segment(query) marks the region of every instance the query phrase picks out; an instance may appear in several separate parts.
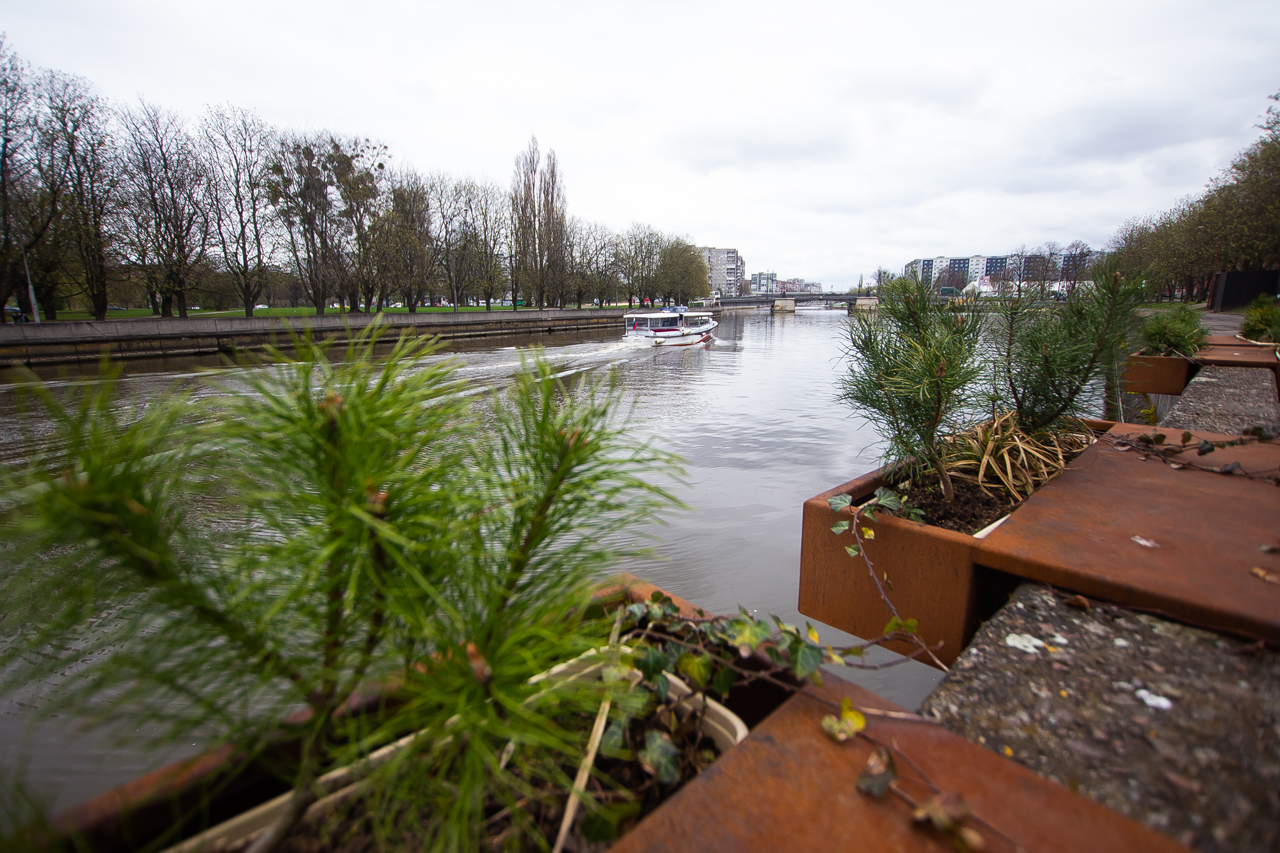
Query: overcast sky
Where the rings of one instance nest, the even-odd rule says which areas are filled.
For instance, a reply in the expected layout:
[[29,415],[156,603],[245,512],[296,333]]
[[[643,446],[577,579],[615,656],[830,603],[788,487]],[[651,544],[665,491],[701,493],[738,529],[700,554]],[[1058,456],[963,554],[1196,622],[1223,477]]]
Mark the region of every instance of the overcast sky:
[[1082,239],[1099,248],[1125,219],[1162,210],[1205,184],[1258,134],[1255,126],[1280,87],[1280,2],[1258,2],[895,2],[790,3],[606,2],[243,2],[0,0],[0,24],[16,52],[31,63],[82,75],[113,100],[145,98],[195,117],[205,104],[227,102],[254,109],[275,125],[359,134],[388,144],[398,162],[509,184],[515,157],[533,135],[560,159],[571,214],[621,230],[639,221],[704,245],[738,248],[752,273],[766,269],[843,288],[882,265],[897,269],[914,257],[1003,253],[1017,246]]

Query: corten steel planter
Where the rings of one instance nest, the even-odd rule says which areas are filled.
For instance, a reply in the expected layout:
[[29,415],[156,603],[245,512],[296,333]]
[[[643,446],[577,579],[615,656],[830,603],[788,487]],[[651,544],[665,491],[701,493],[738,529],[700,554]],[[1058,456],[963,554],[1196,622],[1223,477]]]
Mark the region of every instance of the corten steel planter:
[[[862,543],[891,600],[904,619],[917,618],[920,636],[928,645],[943,644],[934,654],[947,665],[961,653],[985,617],[994,611],[1007,587],[996,573],[975,569],[973,536],[878,513],[875,522],[860,522],[874,531],[874,539]],[[798,610],[803,614],[860,637],[878,637],[892,616],[861,557],[852,557],[844,550],[856,540],[851,530],[837,536],[830,528],[841,520],[852,522],[854,506],[835,512],[828,505],[829,498],[847,493],[855,506],[873,495],[884,483],[879,470],[832,489],[804,502]],[[906,655],[919,649],[915,645],[896,641],[885,646]],[[917,659],[931,664],[926,656]]]
[[[878,799],[856,792],[855,784],[874,746],[862,736],[840,745],[828,740],[820,726],[821,717],[838,711],[842,699],[849,698],[854,706],[895,711],[904,709],[839,678],[827,678],[826,685],[789,699],[735,748],[686,785],[611,848],[612,853],[666,853],[670,851],[809,851],[854,850],[866,853],[946,852],[955,849],[946,837],[911,822],[911,808],[892,795]],[[1189,850],[1168,837],[1042,777],[1027,768],[926,720],[894,719],[868,715],[866,734],[899,749],[911,762],[898,761],[899,784],[906,795],[923,801],[932,793],[919,781],[921,772],[942,792],[959,794],[991,829],[978,825],[989,850],[1110,853]]]
[[[267,769],[274,762],[297,751],[297,743],[283,742],[269,749],[264,760],[250,761],[227,745],[172,764],[71,807],[53,818],[49,831],[41,835],[41,845],[50,850],[91,850],[95,853],[122,853],[140,848],[170,828],[178,814],[189,814],[190,829],[182,834],[188,836],[257,807],[288,789]],[[726,701],[749,727],[758,723],[786,698],[783,689],[756,681],[745,688],[735,687]],[[605,604],[649,601],[654,593],[670,594],[629,574],[621,574],[599,587],[595,600]],[[393,688],[387,692],[373,692],[355,695],[343,712],[353,714],[376,713],[381,709],[393,707],[396,701]],[[670,596],[683,617],[697,618],[702,612],[687,600]],[[303,723],[310,713],[307,708],[288,718],[291,723]]]
[[[930,646],[944,644],[933,654],[947,666],[964,650],[982,622],[1001,606],[1017,581],[1006,573],[976,564],[973,553],[979,538],[877,512],[876,521],[861,524],[874,530],[874,538],[862,544],[889,596],[903,619],[918,619],[919,636]],[[803,512],[798,610],[803,614],[860,637],[879,637],[892,615],[880,595],[862,557],[850,557],[844,549],[855,542],[852,530],[836,536],[831,529],[838,521],[852,521],[854,507],[835,513],[828,504],[829,498],[847,493],[855,506],[872,496],[885,483],[878,470],[836,487],[805,502]],[[885,646],[904,655],[918,651],[918,646],[896,641]],[[1091,429],[1104,432],[1114,426],[1110,421],[1084,420]],[[918,656],[921,661],[932,664],[928,656]]]
[[1190,380],[1192,363],[1184,358],[1176,356],[1153,356],[1134,354],[1129,356],[1126,366],[1124,378],[1124,391],[1128,393],[1140,394],[1181,395]]
[[[975,545],[975,560],[982,565],[1128,607],[1150,611],[1206,628],[1273,643],[1280,643],[1280,584],[1265,579],[1280,577],[1280,553],[1261,551],[1261,546],[1280,546],[1280,489],[1265,481],[1183,467],[1176,469],[1131,450],[1124,453],[1102,442],[1086,450],[1060,475],[1027,500],[1001,527]],[[1238,463],[1244,472],[1275,472],[1280,466],[1280,444],[1252,443],[1197,457],[1194,450],[1183,454],[1186,462],[1216,467]],[[1154,431],[1152,427],[1116,423],[1110,434],[1133,436]],[[1192,430],[1192,442],[1231,438]],[[1182,430],[1159,430],[1176,442]]]

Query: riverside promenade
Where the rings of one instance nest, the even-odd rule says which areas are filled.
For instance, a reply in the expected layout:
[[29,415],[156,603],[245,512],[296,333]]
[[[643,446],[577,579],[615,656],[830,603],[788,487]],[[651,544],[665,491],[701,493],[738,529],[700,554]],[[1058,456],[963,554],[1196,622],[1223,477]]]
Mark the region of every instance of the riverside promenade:
[[34,367],[96,364],[104,354],[116,360],[211,356],[260,351],[272,345],[287,349],[294,337],[308,334],[340,345],[378,319],[387,325],[387,334],[394,338],[404,332],[414,335],[458,339],[590,330],[622,329],[625,307],[593,309],[558,309],[451,313],[341,314],[286,317],[163,319],[158,318],[59,322],[0,326],[0,365]]
[[[1271,851],[1280,837],[1280,656],[1272,644],[1188,624],[1161,613],[1123,606],[1033,582],[1023,582],[979,632],[920,711],[962,736],[1199,851]],[[1280,421],[1271,369],[1204,367],[1181,396],[1171,397],[1158,429],[1172,436],[1185,429],[1230,435],[1256,425],[1274,429]],[[1208,315],[1205,323],[1214,334],[1235,334],[1239,315]],[[1193,527],[1206,527],[1201,506],[1188,495],[1183,522]],[[1265,572],[1257,581],[1259,595],[1266,592]],[[1142,516],[1134,507],[1125,507],[1138,525]],[[1195,472],[1191,476],[1218,478],[1219,474]],[[1272,565],[1260,550],[1258,565]],[[1234,509],[1247,511],[1243,496]]]

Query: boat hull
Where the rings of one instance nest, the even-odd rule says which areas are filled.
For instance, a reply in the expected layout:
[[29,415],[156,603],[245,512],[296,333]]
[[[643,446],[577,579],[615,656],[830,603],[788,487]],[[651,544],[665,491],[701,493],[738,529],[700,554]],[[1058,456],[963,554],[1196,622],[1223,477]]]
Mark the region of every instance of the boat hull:
[[711,331],[708,329],[684,334],[661,336],[655,336],[653,339],[653,346],[688,346],[701,343],[711,338]]

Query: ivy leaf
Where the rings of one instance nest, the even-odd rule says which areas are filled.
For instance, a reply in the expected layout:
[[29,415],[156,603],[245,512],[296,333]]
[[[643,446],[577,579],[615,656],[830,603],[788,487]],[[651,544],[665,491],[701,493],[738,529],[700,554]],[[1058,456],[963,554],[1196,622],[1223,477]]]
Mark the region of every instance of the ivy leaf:
[[748,657],[771,633],[766,623],[749,618],[732,620],[729,625],[730,637],[731,642],[737,646],[742,657]]
[[858,791],[878,798],[883,798],[897,777],[896,766],[891,752],[886,746],[880,746],[871,754],[858,779],[856,785]]
[[806,622],[807,633],[808,639],[814,643],[820,643],[820,638],[818,632],[810,622]]
[[893,511],[899,511],[902,507],[902,499],[898,493],[886,487],[879,487],[875,493],[875,500],[877,504]]
[[679,751],[667,733],[651,730],[647,733],[645,747],[638,756],[643,769],[651,775],[661,784],[671,785],[678,781],[679,777],[678,759]]
[[660,703],[665,703],[667,700],[670,684],[668,677],[665,673],[660,673],[652,682],[654,689]]
[[1186,445],[1192,441],[1193,437],[1192,433],[1188,431],[1184,431],[1184,432],[1181,436],[1181,444]]
[[857,557],[860,553],[858,546],[856,544],[845,546],[846,553],[852,557]]
[[792,657],[793,665],[793,670],[797,678],[802,680],[810,676],[821,665],[823,657],[821,650],[816,646],[805,643],[802,643],[798,651],[793,653]]
[[600,741],[599,752],[608,757],[630,760],[633,756],[632,751],[626,748],[624,734],[626,720],[613,722],[605,731]]
[[1198,456],[1203,456],[1213,452],[1215,448],[1213,443],[1207,440],[1201,440],[1196,451]]
[[875,533],[873,529],[868,527],[862,527],[861,530],[862,537],[867,540],[875,540]]
[[832,511],[838,512],[850,506],[852,500],[850,495],[844,494],[834,496],[828,499],[828,504]]
[[868,507],[863,513],[864,517],[870,521],[875,522],[877,519],[874,510]]
[[727,695],[737,680],[737,673],[733,670],[728,668],[724,668],[717,671],[712,680],[712,690],[722,697]]
[[671,658],[667,653],[654,646],[647,646],[642,650],[636,650],[634,657],[635,666],[639,670],[646,680],[656,684],[655,678],[670,666]]
[[832,532],[837,535],[841,534],[849,529],[850,525],[848,521],[841,520],[831,527]]
[[1163,445],[1166,440],[1166,435],[1161,433],[1157,433],[1152,436],[1153,441],[1155,445]]
[[677,664],[677,671],[687,676],[696,684],[699,689],[705,688],[711,676],[712,663],[710,657],[705,654],[695,654],[691,652],[686,652],[679,657]]

